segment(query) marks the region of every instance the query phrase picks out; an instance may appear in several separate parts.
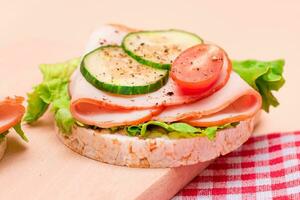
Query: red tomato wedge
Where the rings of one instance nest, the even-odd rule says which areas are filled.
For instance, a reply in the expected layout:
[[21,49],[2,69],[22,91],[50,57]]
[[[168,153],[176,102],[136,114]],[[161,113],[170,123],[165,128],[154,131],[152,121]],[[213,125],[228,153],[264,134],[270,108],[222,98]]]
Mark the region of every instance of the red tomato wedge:
[[177,57],[172,65],[170,75],[175,82],[184,90],[190,91],[189,90],[198,92],[205,91],[212,87],[218,79],[220,75],[225,62],[230,62],[224,50],[219,47],[215,45],[209,44],[201,44],[192,47],[186,50]]

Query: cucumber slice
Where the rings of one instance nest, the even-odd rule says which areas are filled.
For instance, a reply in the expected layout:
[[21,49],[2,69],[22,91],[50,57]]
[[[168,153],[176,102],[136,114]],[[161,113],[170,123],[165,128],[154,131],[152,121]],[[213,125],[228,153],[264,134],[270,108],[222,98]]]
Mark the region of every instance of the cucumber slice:
[[164,30],[162,31],[145,31],[129,33],[129,34],[125,36],[122,42],[122,47],[126,53],[136,60],[141,63],[155,68],[166,69],[170,69],[170,67],[175,58],[183,51],[192,46],[203,43],[202,39],[195,34],[179,30]]
[[98,48],[84,56],[83,60],[82,60],[80,69],[82,74],[88,82],[97,88],[104,91],[113,93],[117,94],[130,95],[143,94],[152,92],[157,90],[167,83],[169,73],[167,70],[157,69],[146,66],[139,63],[125,53],[121,47],[117,46],[103,46]]

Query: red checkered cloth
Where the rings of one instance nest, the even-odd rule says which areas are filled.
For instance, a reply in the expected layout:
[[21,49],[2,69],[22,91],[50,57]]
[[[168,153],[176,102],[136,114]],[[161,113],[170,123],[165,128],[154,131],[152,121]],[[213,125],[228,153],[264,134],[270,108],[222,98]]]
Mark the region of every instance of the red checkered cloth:
[[256,136],[251,138],[237,150],[225,156],[219,158],[176,195],[172,200],[183,200],[204,199],[213,200],[226,199],[230,200],[241,199],[278,199],[282,200],[287,199],[300,200],[300,132],[293,132],[291,133],[277,133],[264,136]]

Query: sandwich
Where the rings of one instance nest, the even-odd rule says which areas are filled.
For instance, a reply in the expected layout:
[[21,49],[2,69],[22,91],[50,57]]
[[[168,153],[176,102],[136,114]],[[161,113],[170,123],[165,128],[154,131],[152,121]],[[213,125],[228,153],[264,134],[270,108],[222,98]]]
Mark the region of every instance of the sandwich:
[[20,123],[25,112],[25,107],[21,105],[24,99],[23,97],[18,97],[12,98],[8,97],[1,100],[0,101],[0,158],[1,160],[5,152],[7,145],[7,141],[6,137],[9,132],[9,129],[13,128],[17,134],[19,134],[24,141],[28,142],[28,140],[23,131],[21,127]]
[[90,36],[82,56],[61,63],[40,65],[40,69],[43,75],[43,82],[35,86],[28,96],[28,107],[24,120],[30,124],[38,120],[50,106],[55,120],[56,132],[59,138],[67,147],[80,154],[95,160],[111,164],[132,167],[156,168],[175,167],[207,162],[228,153],[239,147],[250,137],[256,123],[259,119],[259,113],[263,111],[269,112],[270,105],[275,107],[280,104],[272,92],[280,89],[284,83],[283,72],[284,60],[263,61],[255,60],[247,60],[239,61],[231,59],[223,48],[215,44],[206,42],[196,34],[176,29],[147,31],[129,28],[122,25],[109,24],[101,27]]

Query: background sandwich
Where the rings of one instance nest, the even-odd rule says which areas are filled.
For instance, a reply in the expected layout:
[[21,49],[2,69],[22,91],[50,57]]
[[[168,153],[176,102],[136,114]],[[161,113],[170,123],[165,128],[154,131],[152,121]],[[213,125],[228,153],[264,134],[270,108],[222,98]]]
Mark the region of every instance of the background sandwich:
[[21,138],[27,142],[28,140],[25,135],[21,128],[21,127],[20,123],[25,112],[25,109],[23,105],[22,107],[22,103],[24,99],[23,97],[18,97],[12,98],[8,97],[1,100],[0,101],[0,159],[2,158],[5,152],[7,146],[7,142],[6,137],[9,132],[9,129],[12,128],[16,131],[15,132],[21,136]]

